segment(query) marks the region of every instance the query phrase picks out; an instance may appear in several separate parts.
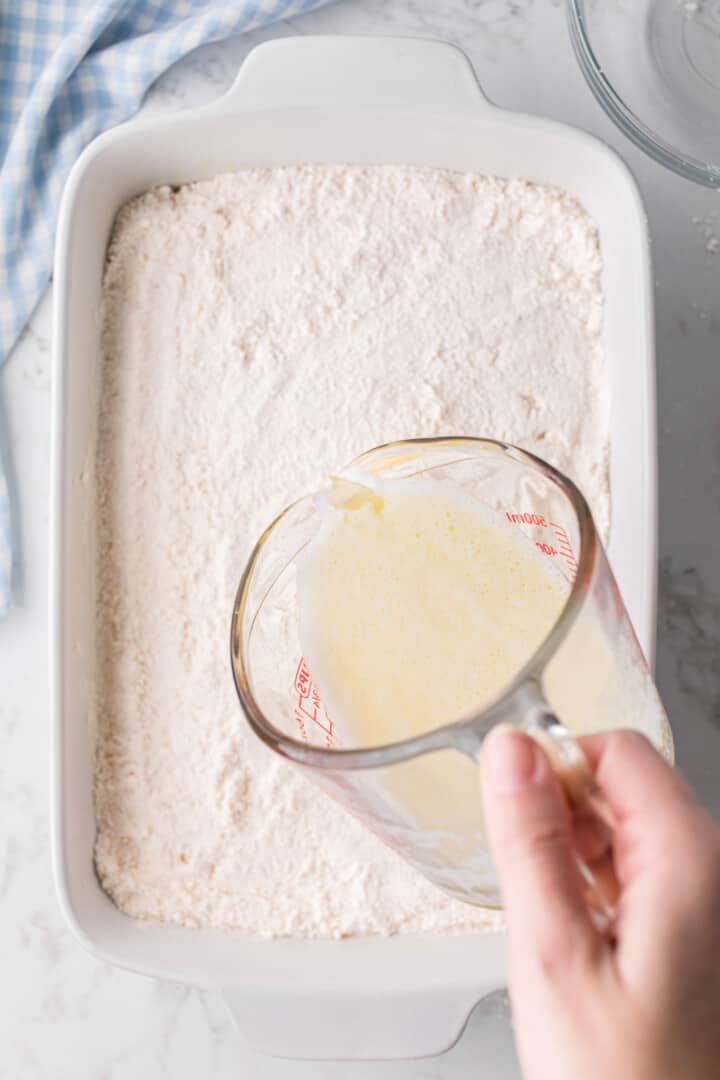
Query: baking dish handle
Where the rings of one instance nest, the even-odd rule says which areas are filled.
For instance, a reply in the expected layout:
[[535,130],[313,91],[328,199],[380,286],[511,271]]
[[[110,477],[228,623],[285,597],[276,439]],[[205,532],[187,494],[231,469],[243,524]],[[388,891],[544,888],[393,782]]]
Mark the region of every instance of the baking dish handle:
[[337,993],[287,995],[273,991],[267,994],[245,991],[223,990],[223,997],[233,1022],[253,1050],[274,1057],[309,1060],[381,1061],[433,1057],[450,1049],[463,1033],[472,1010],[480,1001],[502,988],[503,980],[498,980],[481,992],[453,990],[418,991],[414,994],[386,994],[380,988],[372,995]]
[[458,48],[447,43],[414,38],[345,36],[338,35],[283,38],[259,45],[247,57],[233,86],[213,107],[224,112],[294,107],[333,106],[351,106],[475,112],[495,110],[481,91],[469,60]]

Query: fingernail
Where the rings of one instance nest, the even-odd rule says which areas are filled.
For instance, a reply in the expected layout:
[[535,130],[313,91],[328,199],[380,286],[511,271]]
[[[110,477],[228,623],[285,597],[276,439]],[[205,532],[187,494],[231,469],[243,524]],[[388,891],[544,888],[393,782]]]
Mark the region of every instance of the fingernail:
[[528,786],[537,778],[545,760],[541,750],[531,738],[507,725],[500,724],[490,732],[483,747],[483,756],[485,760],[485,774],[493,790],[500,795],[519,793]]

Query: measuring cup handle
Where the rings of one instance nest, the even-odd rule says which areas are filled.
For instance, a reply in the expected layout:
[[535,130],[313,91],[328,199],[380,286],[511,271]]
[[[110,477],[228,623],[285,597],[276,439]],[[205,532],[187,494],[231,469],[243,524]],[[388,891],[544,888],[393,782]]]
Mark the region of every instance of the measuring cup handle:
[[[559,779],[569,803],[573,809],[587,812],[598,821],[607,832],[610,845],[617,826],[617,820],[609,802],[598,785],[586,756],[581,747],[551,710],[544,705],[532,711],[524,726],[525,731],[542,747]],[[586,897],[593,917],[600,929],[609,930],[615,921],[620,890],[618,881],[611,863],[603,866],[602,870],[593,869],[576,853],[576,864],[586,887]]]

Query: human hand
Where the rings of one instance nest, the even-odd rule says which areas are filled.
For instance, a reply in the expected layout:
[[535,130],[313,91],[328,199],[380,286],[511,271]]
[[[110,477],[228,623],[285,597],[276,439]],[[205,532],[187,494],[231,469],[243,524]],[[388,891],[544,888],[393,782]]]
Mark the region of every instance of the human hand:
[[508,931],[509,984],[519,1055],[525,1080],[717,1080],[720,1075],[720,829],[699,806],[683,781],[641,734],[617,732],[580,739],[597,779],[617,818],[612,854],[621,892],[612,941],[595,928],[587,907],[573,852],[578,850],[587,862],[608,859],[607,842],[589,823],[574,821],[557,779],[542,749],[529,737],[504,725],[487,736],[481,759],[482,790],[487,828],[503,895]]

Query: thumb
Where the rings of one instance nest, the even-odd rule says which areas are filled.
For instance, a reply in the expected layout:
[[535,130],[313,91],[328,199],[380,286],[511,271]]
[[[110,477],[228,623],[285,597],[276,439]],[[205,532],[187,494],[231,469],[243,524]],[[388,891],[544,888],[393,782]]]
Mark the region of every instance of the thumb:
[[591,923],[571,845],[570,813],[559,782],[543,750],[528,736],[506,725],[500,725],[489,733],[483,745],[480,764],[483,800],[487,831],[500,883],[507,920],[511,957],[523,957],[525,965],[534,958],[545,973],[565,968],[566,961],[580,953],[587,957],[600,947],[602,941]]

